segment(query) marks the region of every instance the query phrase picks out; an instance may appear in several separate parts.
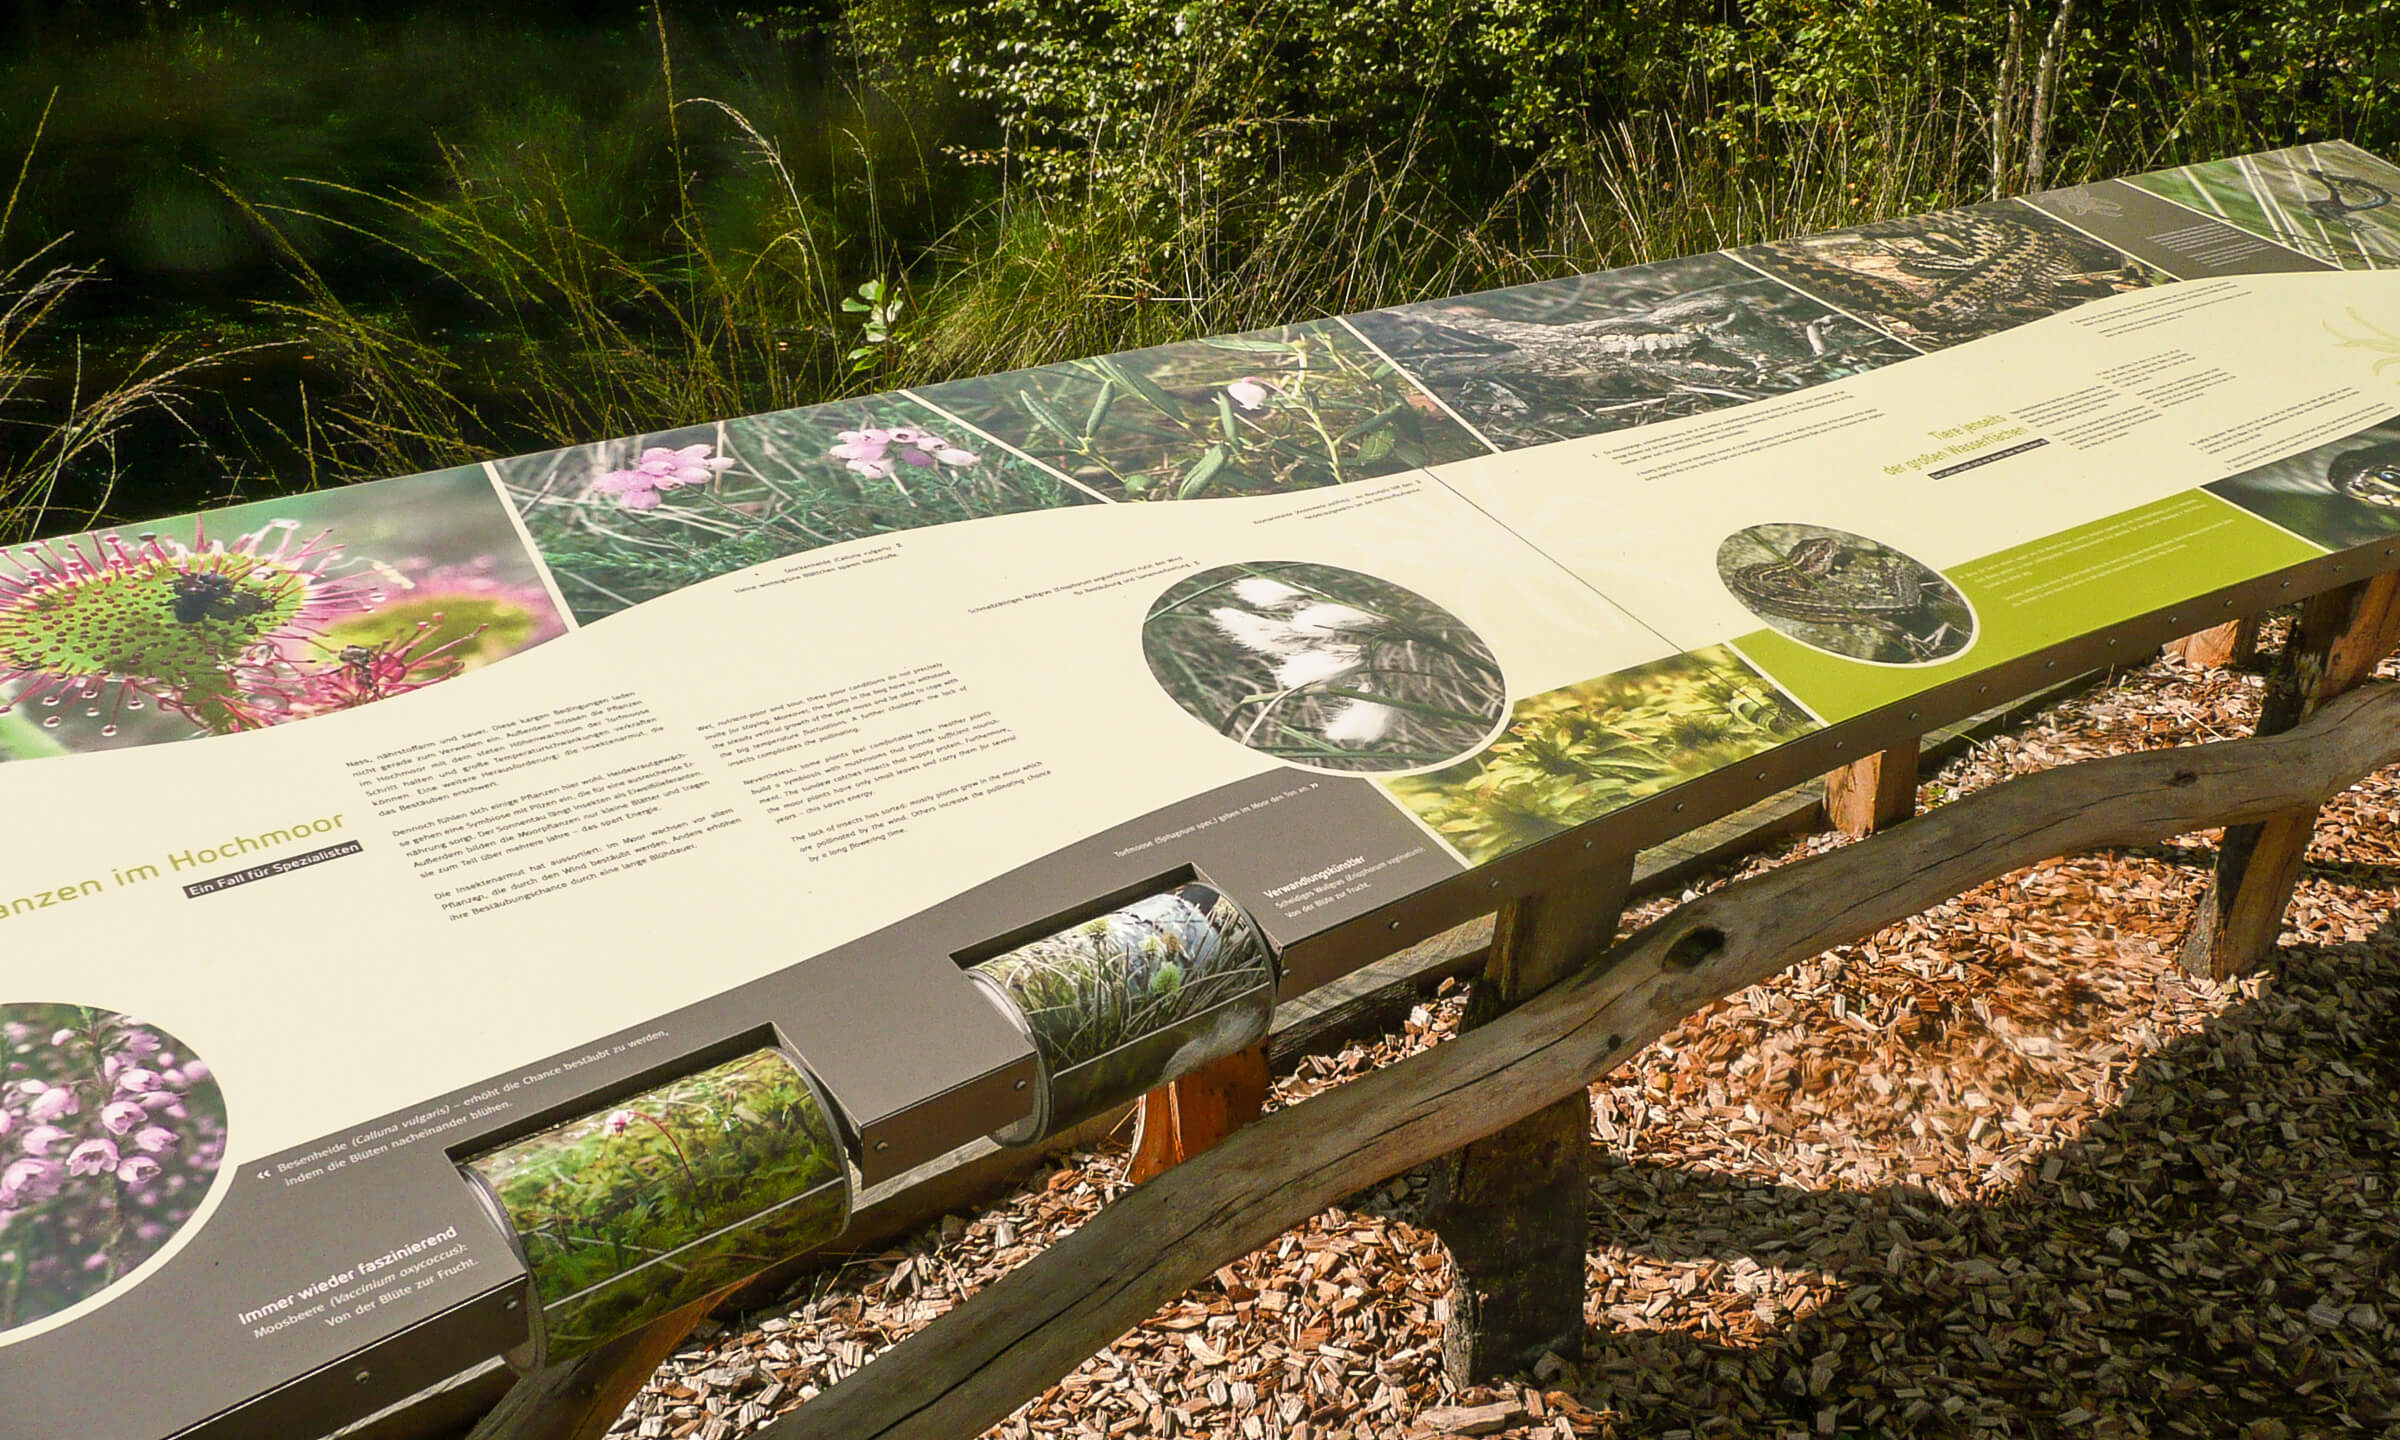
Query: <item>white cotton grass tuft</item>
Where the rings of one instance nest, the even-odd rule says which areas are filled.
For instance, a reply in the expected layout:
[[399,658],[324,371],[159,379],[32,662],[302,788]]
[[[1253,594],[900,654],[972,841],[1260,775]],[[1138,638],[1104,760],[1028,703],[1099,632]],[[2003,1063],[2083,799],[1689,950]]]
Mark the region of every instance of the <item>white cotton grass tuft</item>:
[[1330,717],[1323,729],[1323,736],[1328,742],[1344,745],[1367,745],[1380,741],[1389,734],[1397,718],[1397,712],[1393,707],[1366,699],[1350,698]]
[[1271,609],[1294,605],[1307,598],[1305,593],[1285,583],[1263,576],[1249,576],[1235,582],[1230,587],[1231,593],[1245,604],[1257,609]]
[[1304,633],[1326,634],[1362,631],[1386,626],[1390,623],[1387,617],[1351,606],[1333,602],[1320,602],[1300,608],[1291,617],[1291,626]]
[[1282,661],[1275,673],[1276,685],[1288,691],[1341,678],[1365,667],[1366,655],[1362,647],[1336,645],[1297,653]]
[[1219,607],[1208,612],[1211,622],[1239,645],[1254,652],[1276,658],[1286,658],[1318,647],[1320,640],[1297,631],[1289,621],[1230,607]]

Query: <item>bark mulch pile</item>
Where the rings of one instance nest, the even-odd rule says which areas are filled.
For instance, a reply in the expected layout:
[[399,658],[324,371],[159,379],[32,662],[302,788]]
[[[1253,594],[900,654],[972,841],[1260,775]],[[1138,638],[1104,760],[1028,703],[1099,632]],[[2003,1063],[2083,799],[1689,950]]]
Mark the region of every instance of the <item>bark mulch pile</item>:
[[[2376,776],[2329,807],[2272,973],[2223,986],[2182,976],[2172,957],[2213,853],[2213,833],[2153,849],[2075,857],[2017,873],[1744,993],[1687,1022],[1591,1090],[1594,1161],[1586,1355],[1509,1384],[1457,1393],[1441,1379],[1438,1344],[1450,1274],[1440,1246],[1415,1220],[1425,1185],[1404,1176],[1235,1263],[1084,1365],[991,1434],[1004,1437],[1218,1436],[1289,1440],[1422,1436],[2235,1436],[2400,1435],[2400,770]],[[710,1333],[670,1361],[612,1434],[725,1440],[791,1408],[1066,1233],[1122,1188],[1122,1146],[1070,1156],[983,1214],[948,1218],[895,1250],[814,1277],[780,1307]],[[1924,789],[1927,806],[2019,773],[2096,755],[2248,734],[2262,682],[2162,661],[2075,697],[2027,728],[1957,759]],[[1456,992],[1416,1012],[1404,1034],[1307,1061],[1277,1087],[1284,1104],[1446,1037],[1460,1009]],[[1839,842],[1818,836],[1748,863],[1772,866]]]

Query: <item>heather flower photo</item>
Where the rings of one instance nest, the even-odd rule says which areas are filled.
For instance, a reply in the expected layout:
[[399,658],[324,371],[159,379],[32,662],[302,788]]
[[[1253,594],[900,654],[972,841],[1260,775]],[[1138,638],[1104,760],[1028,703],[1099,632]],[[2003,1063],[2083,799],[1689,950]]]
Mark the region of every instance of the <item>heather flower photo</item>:
[[1184,711],[1235,743],[1295,765],[1337,772],[1393,772],[1446,763],[1478,748],[1499,724],[1506,707],[1506,681],[1488,646],[1464,622],[1421,596],[1384,580],[1329,565],[1274,561],[1217,568],[1180,581],[1155,601],[1143,625],[1143,650],[1153,677]]
[[1276,976],[1272,954],[1240,906],[1208,884],[1193,882],[1140,897],[1100,916],[979,963],[969,970],[1022,1026],[1041,1058],[1044,1088],[1032,1117],[996,1137],[1008,1143],[1032,1143],[1263,1038],[1271,1020]]
[[848,1221],[849,1183],[846,1156],[827,1106],[806,1076],[778,1051],[761,1050],[622,1100],[608,1109],[535,1134],[466,1162],[516,1236],[534,1281],[547,1360],[570,1356],[836,1236]]
[[196,1215],[224,1160],[226,1136],[225,1104],[209,1066],[164,1031],[127,1015],[75,1005],[0,1003],[0,1335],[98,1296],[164,1248]]
[[1336,321],[1319,321],[1246,334],[1209,338],[938,385],[914,392],[1102,493],[1118,500],[1179,500],[1285,492],[1342,483],[1489,453],[1470,434],[1381,355]]
[[241,732],[329,713],[418,690],[556,637],[567,628],[501,502],[479,468],[461,468],[21,545],[0,554],[0,759],[28,759]]
[[844,541],[987,516],[1089,503],[1098,498],[902,396],[882,395],[498,461],[495,468],[576,615],[588,621],[725,573]]

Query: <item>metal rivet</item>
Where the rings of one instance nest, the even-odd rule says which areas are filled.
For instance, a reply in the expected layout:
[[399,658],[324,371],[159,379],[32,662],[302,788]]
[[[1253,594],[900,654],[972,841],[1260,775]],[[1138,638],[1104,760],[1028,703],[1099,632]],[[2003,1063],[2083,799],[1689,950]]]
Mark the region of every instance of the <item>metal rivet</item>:
[[1594,848],[1596,842],[1587,838],[1582,843],[1583,848],[1587,850]]
[[1683,802],[1677,802],[1672,808],[1677,812],[1682,812],[1686,807]]
[[1908,713],[1908,720],[1915,721],[1921,718],[1921,712],[1913,710]]
[[1979,685],[1976,693],[1981,694],[1987,693],[1989,688],[1988,685]]
[[1489,888],[1494,889],[1500,889],[1501,881],[1496,878],[1489,882]]
[[2049,661],[2045,662],[2045,669],[2055,669],[2057,663],[2054,659]]
[[1401,922],[1396,919],[1388,923],[1387,930],[1396,931],[1401,928]]
[[888,1140],[878,1140],[873,1148],[878,1152],[888,1151],[890,1147]]
[[1024,1079],[1020,1079],[1014,1083],[1014,1090],[1023,1091],[1029,1087],[1029,1081]]
[[2118,643],[2116,638],[2111,637],[2106,642],[2108,646],[2113,647]]
[[362,1368],[354,1374],[353,1379],[355,1383],[364,1383],[368,1381],[370,1377],[370,1371]]
[[2289,580],[2285,580],[2280,583],[2280,588],[2288,590],[2292,584]]
[[512,1312],[520,1308],[521,1301],[515,1297],[511,1297],[505,1303],[505,1309]]
[[1833,743],[1832,749],[1841,750],[1846,748],[1846,741],[1836,739]]

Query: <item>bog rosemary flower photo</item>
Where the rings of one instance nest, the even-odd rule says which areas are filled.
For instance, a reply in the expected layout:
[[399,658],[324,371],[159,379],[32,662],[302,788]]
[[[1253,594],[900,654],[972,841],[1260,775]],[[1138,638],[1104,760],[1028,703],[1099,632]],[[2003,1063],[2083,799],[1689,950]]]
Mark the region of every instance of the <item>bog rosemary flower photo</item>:
[[1473,864],[1489,861],[1806,734],[1816,725],[1729,648],[1715,645],[1518,701],[1505,734],[1475,757],[1444,769],[1381,782]]
[[430,474],[160,522],[137,531],[103,530],[0,550],[0,757],[20,759],[253,730],[406,694],[564,632],[564,625],[490,486],[476,470]]
[[627,1098],[615,1107],[524,1138],[468,1162],[518,1236],[532,1273],[551,1357],[569,1355],[840,1233],[848,1214],[847,1163],[833,1123],[806,1077],[778,1051],[759,1051]]
[[1319,321],[1248,334],[1211,338],[937,385],[914,392],[1115,500],[1178,500],[1309,489],[1488,453],[1480,443],[1386,360],[1337,321]]
[[717,576],[844,541],[987,516],[1095,502],[1096,497],[902,396],[884,395],[501,461],[495,467],[577,616],[594,619]]
[[209,1066],[155,1026],[114,1012],[62,1004],[0,1004],[0,1334],[101,1294],[159,1251],[192,1219],[225,1158],[225,1105]]
[[1216,568],[1175,584],[1153,604],[1143,626],[1143,651],[1155,679],[1183,709],[1232,741],[1294,764],[1335,772],[1398,771],[1450,761],[1482,744],[1499,722],[1506,703],[1505,680],[1488,646],[1457,617],[1400,586],[1339,567],[1300,562],[1275,562]]
[[[1195,882],[1131,901],[1080,925],[1033,941],[971,968],[1025,1023],[1049,1083],[1050,1131],[1066,1126],[1259,1039],[1271,1018],[1276,971],[1266,944],[1238,905],[1208,885]],[[1229,1012],[1221,1007],[1246,997],[1258,1002]]]

